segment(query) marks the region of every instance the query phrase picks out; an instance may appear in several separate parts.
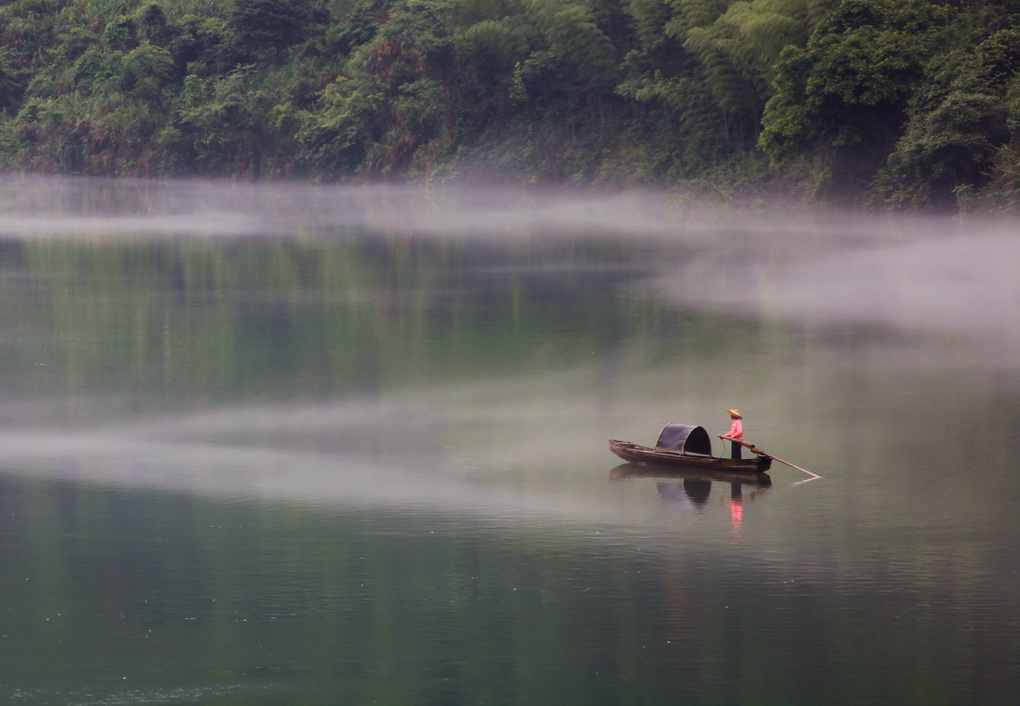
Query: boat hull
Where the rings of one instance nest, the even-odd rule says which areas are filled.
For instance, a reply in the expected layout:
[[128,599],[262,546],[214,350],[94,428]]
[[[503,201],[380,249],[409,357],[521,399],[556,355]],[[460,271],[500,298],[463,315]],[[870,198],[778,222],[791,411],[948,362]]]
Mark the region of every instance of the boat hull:
[[731,473],[739,473],[758,474],[767,472],[771,468],[772,457],[759,455],[749,459],[730,459],[711,456],[697,456],[671,450],[653,448],[619,440],[609,440],[610,451],[621,459],[634,463],[642,463],[701,470],[710,472],[715,471]]
[[613,482],[641,479],[653,479],[657,481],[707,481],[739,484],[762,489],[771,487],[772,480],[767,472],[749,472],[717,470],[705,470],[693,468],[629,462],[620,465],[610,471],[609,480]]

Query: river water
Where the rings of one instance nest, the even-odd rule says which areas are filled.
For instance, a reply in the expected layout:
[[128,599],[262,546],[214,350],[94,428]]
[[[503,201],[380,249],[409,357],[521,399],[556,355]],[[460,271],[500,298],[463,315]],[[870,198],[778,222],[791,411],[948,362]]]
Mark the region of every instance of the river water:
[[[1020,473],[1014,458],[1020,423],[1020,242],[1013,222],[882,217],[773,208],[718,210],[672,195],[425,190],[372,187],[6,178],[0,188],[0,702],[7,704],[927,704],[1020,703],[1020,538],[1015,520]],[[747,439],[821,478],[776,462],[765,484],[672,477],[625,465],[607,451],[609,437],[651,444],[664,423],[685,421],[724,434],[730,406],[743,411]]]

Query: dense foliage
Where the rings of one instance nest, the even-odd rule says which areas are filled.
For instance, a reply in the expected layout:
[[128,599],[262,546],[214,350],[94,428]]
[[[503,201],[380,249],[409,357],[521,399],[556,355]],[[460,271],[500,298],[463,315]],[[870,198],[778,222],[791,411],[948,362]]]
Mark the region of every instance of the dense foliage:
[[798,188],[808,195],[872,200],[911,207],[1012,206],[1020,190],[1020,0],[106,0],[13,0],[0,7],[0,164],[9,169],[102,175],[227,175],[246,178],[503,178],[594,183],[693,183]]

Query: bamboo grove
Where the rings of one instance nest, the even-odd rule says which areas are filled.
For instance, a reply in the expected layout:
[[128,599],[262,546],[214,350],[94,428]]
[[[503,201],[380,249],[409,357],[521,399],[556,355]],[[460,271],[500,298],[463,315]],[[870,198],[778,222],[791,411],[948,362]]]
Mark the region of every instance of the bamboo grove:
[[486,178],[534,183],[702,185],[726,193],[776,190],[805,197],[915,208],[1014,208],[1020,190],[1020,0],[13,0],[0,5],[0,168],[60,174],[264,178],[461,180]]

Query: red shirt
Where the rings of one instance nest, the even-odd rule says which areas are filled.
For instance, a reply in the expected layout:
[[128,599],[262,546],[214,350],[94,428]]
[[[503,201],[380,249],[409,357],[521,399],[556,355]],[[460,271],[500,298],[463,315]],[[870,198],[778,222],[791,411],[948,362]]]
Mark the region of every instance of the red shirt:
[[742,420],[737,418],[733,418],[730,431],[724,437],[737,440],[743,440],[743,429]]

